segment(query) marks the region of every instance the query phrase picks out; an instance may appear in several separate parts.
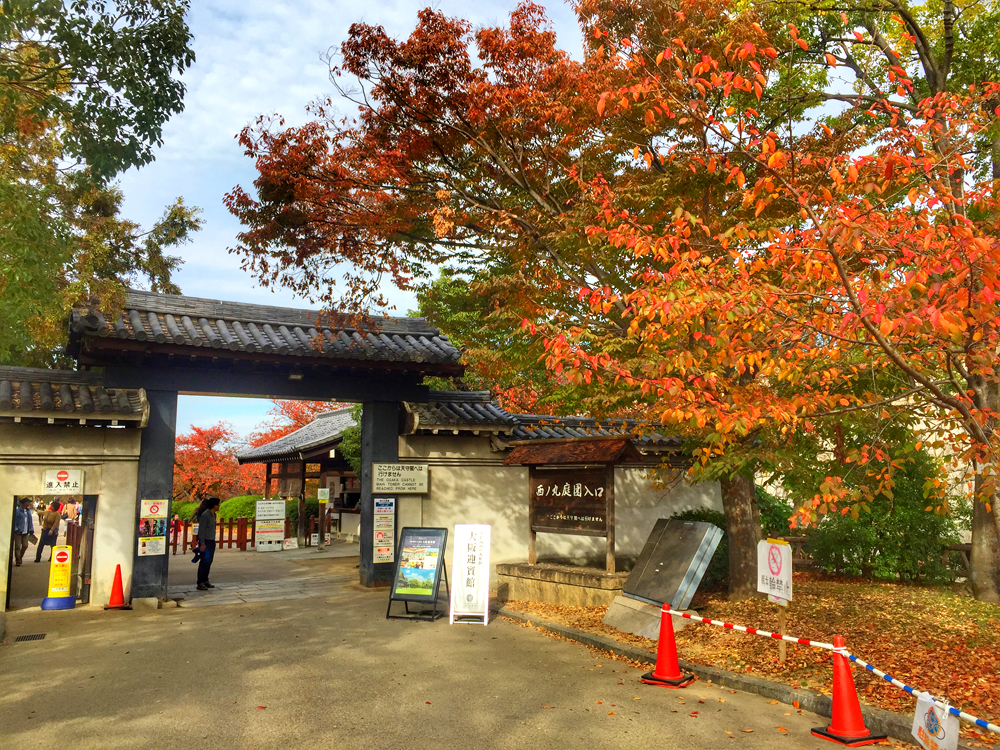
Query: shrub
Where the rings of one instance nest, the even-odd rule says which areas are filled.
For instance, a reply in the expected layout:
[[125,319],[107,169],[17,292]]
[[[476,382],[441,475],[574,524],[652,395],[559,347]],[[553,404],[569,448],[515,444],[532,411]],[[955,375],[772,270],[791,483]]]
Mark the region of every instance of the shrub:
[[[729,578],[729,555],[726,518],[723,512],[707,508],[702,508],[675,513],[671,518],[686,521],[704,521],[714,524],[723,531],[723,535],[703,578],[700,588],[706,590],[724,590],[728,588]],[[763,534],[771,537],[787,535],[789,530],[789,518],[792,514],[792,507],[758,487],[756,493]]]
[[173,512],[179,516],[181,520],[186,521],[193,520],[193,515],[199,504],[198,502],[175,502],[173,505]]
[[256,510],[256,502],[264,496],[261,495],[248,495],[229,498],[221,503],[218,518],[221,520],[236,519],[241,517],[250,518],[255,518]]
[[921,581],[929,583],[943,582],[951,579],[951,572],[942,559],[945,546],[960,541],[956,525],[951,518],[925,510],[928,503],[923,494],[924,480],[937,475],[933,459],[924,452],[919,452],[896,472],[892,498],[881,496],[869,504],[872,512],[861,511],[857,520],[848,515],[832,514],[823,519],[815,530],[808,533],[807,551],[818,568],[831,573],[886,580]]
[[775,537],[788,536],[790,532],[790,518],[794,512],[791,505],[769,493],[761,487],[756,487],[756,495],[763,535],[767,537]]
[[700,521],[712,523],[723,531],[723,536],[708,566],[699,588],[703,590],[716,590],[728,588],[729,562],[729,554],[726,530],[726,520],[723,512],[708,508],[699,508],[674,514],[670,518],[685,521]]
[[[290,499],[286,501],[286,517],[289,519],[290,527],[293,531],[297,528],[298,512],[298,503],[297,499]],[[319,517],[319,505],[317,499],[313,498],[306,498],[305,502],[306,518]]]

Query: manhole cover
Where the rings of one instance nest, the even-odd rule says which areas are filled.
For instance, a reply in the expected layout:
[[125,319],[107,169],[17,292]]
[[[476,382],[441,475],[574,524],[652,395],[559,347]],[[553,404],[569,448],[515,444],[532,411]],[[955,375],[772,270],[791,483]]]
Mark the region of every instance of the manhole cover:
[[16,643],[20,642],[35,641],[43,640],[46,636],[45,632],[40,634],[30,634],[17,636],[14,641]]

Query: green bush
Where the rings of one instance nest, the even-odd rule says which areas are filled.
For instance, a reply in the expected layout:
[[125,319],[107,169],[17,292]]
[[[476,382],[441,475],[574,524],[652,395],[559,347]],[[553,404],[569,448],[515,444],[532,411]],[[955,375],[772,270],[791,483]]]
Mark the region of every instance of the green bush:
[[707,508],[699,508],[674,514],[670,518],[685,521],[699,521],[712,523],[723,531],[723,536],[716,550],[699,587],[702,590],[718,590],[728,588],[729,564],[729,555],[725,516],[723,512]]
[[[289,520],[290,526],[293,531],[297,528],[298,516],[298,503],[297,499],[290,499],[286,501],[286,516]],[[318,501],[314,498],[306,498],[305,502],[306,516],[307,519],[319,516],[319,506]]]
[[756,495],[763,535],[767,537],[778,537],[790,535],[790,518],[794,512],[791,505],[769,493],[761,487],[756,487]]
[[[704,590],[727,590],[729,581],[729,554],[726,518],[723,512],[707,508],[700,508],[674,514],[671,518],[686,521],[702,521],[712,523],[723,531],[723,535],[703,578],[700,588]],[[758,487],[756,493],[763,534],[772,537],[789,535],[789,518],[792,514],[792,507]]]
[[808,533],[807,551],[818,568],[830,573],[886,580],[920,581],[928,583],[943,582],[952,579],[952,572],[942,560],[945,546],[960,541],[956,525],[951,518],[925,510],[928,503],[923,494],[924,480],[937,474],[933,459],[924,452],[919,452],[896,472],[892,498],[881,496],[869,504],[872,512],[861,511],[857,520],[848,515],[831,514],[822,520],[816,529]]
[[243,517],[248,518],[255,518],[257,500],[262,499],[263,495],[248,495],[229,498],[221,503],[218,518],[221,520],[235,519]]
[[175,502],[173,505],[173,512],[179,516],[181,520],[186,521],[193,520],[193,515],[200,503],[194,502]]

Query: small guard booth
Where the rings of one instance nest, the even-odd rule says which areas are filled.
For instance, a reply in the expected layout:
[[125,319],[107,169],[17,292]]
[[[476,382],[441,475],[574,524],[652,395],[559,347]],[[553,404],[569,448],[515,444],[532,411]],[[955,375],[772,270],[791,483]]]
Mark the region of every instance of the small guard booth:
[[[55,496],[80,499],[84,511],[72,530],[73,554],[73,592],[81,603],[107,603],[116,567],[120,563],[127,592],[130,580],[137,531],[136,498],[141,433],[148,420],[149,408],[143,389],[105,388],[100,376],[94,373],[9,367],[0,367],[0,632],[10,597],[12,577],[12,525],[16,498],[31,497],[34,503]],[[38,536],[39,524],[35,515],[34,524]]]
[[[562,440],[534,440],[515,445],[505,459],[504,464],[527,466],[529,471],[528,492],[529,545],[527,564],[511,563],[497,565],[497,575],[502,598],[519,600],[550,601],[581,606],[596,606],[610,603],[623,587],[628,574],[616,571],[615,532],[615,465],[643,463],[643,457],[628,437],[610,439],[578,438]],[[605,570],[537,562],[536,539],[539,533],[601,537],[605,539]]]

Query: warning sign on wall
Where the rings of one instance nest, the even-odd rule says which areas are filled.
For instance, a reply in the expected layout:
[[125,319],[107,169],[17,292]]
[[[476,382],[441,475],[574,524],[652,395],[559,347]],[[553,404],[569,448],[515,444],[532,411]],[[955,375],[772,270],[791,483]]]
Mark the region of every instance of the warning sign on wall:
[[137,533],[137,556],[163,555],[167,552],[167,534],[168,500],[142,500],[140,504],[140,516]]

